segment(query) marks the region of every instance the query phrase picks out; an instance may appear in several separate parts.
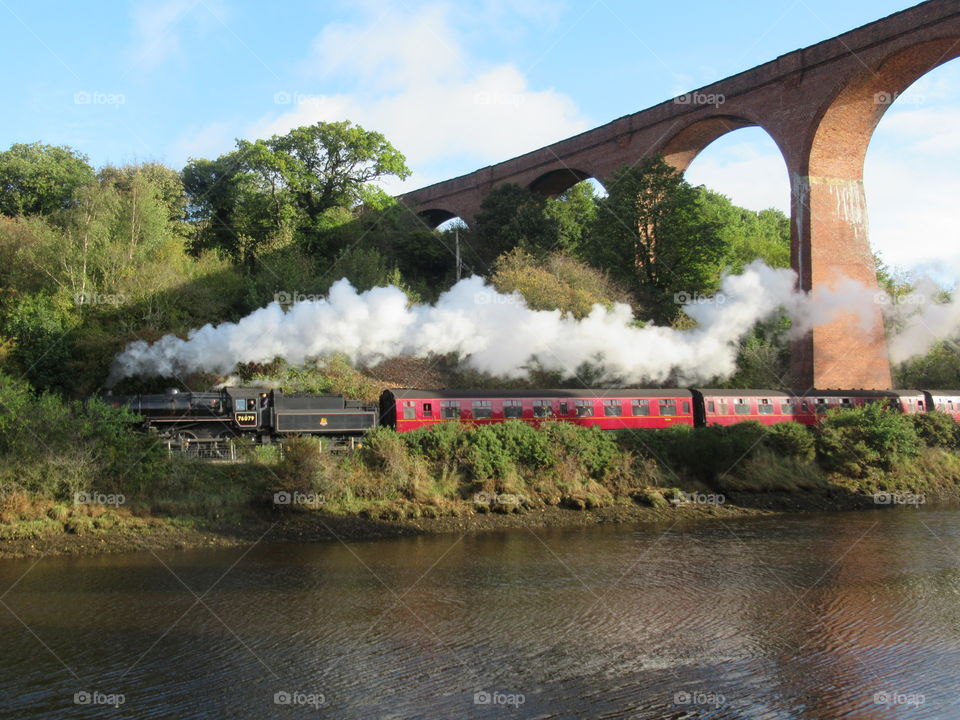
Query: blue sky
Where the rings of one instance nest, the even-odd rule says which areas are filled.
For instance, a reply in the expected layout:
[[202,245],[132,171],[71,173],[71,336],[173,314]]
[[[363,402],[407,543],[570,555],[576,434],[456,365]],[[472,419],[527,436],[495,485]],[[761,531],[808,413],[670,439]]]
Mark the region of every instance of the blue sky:
[[[258,3],[223,0],[163,0],[141,3],[107,0],[96,3],[0,0],[0,56],[4,63],[0,146],[37,140],[74,146],[96,165],[152,160],[180,168],[188,157],[213,157],[232,148],[234,139],[263,137],[318,120],[350,119],[386,134],[407,156],[415,175],[404,186],[412,188],[507,158],[643,108],[908,7],[897,0],[737,0],[670,3],[629,0],[573,0],[351,1]],[[867,158],[866,178],[873,244],[889,263],[932,272],[945,283],[960,278],[960,239],[956,221],[960,146],[960,104],[948,92],[960,83],[960,64],[955,61],[928,75],[895,103],[879,127]],[[689,169],[690,180],[712,186],[748,207],[787,206],[787,173],[772,143],[761,130],[741,130],[716,141]]]

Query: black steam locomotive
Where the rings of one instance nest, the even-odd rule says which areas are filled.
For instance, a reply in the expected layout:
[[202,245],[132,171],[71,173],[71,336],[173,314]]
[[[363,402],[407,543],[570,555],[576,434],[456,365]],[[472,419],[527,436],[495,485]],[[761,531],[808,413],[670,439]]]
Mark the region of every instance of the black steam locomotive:
[[182,392],[172,389],[163,394],[119,395],[105,394],[101,399],[114,407],[126,407],[142,418],[141,429],[184,441],[249,437],[263,442],[282,436],[307,435],[342,437],[358,436],[377,424],[378,408],[363,405],[359,400],[346,399],[341,395],[323,395],[300,393],[287,394],[280,391],[251,388],[225,388],[217,391],[203,392]]

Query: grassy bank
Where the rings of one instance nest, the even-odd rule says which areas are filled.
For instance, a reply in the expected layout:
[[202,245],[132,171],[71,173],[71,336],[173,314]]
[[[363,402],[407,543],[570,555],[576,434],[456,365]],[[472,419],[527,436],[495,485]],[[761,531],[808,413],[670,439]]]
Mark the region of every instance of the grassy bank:
[[156,440],[131,432],[131,416],[96,403],[70,403],[53,396],[32,396],[25,388],[7,384],[0,391],[0,550],[5,555],[64,550],[88,551],[246,542],[269,530],[275,539],[313,540],[328,537],[375,537],[415,532],[607,522],[637,522],[683,516],[728,515],[762,510],[843,509],[958,499],[960,489],[957,423],[945,415],[903,416],[876,406],[830,414],[817,430],[786,423],[770,428],[748,423],[726,428],[676,428],[660,431],[607,433],[554,421],[536,429],[516,421],[470,429],[453,423],[401,435],[385,427],[369,432],[360,451],[327,453],[311,438],[291,439],[282,447],[240,447],[243,463],[206,463],[167,455]]

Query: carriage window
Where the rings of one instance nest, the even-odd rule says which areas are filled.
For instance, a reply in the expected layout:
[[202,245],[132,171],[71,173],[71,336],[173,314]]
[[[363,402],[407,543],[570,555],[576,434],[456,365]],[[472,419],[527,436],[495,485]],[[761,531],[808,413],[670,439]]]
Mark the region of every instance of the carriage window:
[[690,413],[690,405],[689,401],[684,401],[682,404],[682,411],[685,415]]
[[575,400],[576,412],[576,417],[593,417],[594,413],[594,404],[593,400]]
[[825,398],[818,398],[816,402],[816,413],[826,413],[828,409]]
[[841,398],[841,403],[843,407],[848,408],[852,407],[851,400],[850,398]]
[[729,404],[725,401],[721,401],[719,404],[719,415],[729,415],[730,413]]
[[423,416],[426,418],[432,418],[432,403],[423,403]]
[[631,404],[632,406],[632,415],[635,417],[645,417],[650,415],[650,405],[649,400],[634,399]]
[[782,414],[787,415],[793,415],[796,411],[796,403],[791,400],[784,400],[781,404],[781,410]]
[[460,419],[461,412],[460,411],[460,402],[455,400],[450,401],[441,401],[441,419]]
[[403,420],[412,420],[416,418],[416,409],[414,401],[403,401]]
[[735,414],[744,415],[749,415],[751,409],[750,404],[741,398],[737,400],[734,406],[734,410]]
[[522,402],[519,400],[504,400],[503,405],[503,414],[504,418],[522,418]]
[[759,406],[759,414],[764,415],[772,415],[774,412],[774,407],[769,399],[761,399]]
[[677,408],[676,401],[671,399],[665,399],[659,401],[660,416],[671,416],[677,414]]
[[802,401],[801,406],[803,412],[809,412],[809,406],[807,401]]
[[559,404],[559,414],[562,416],[568,416],[568,401],[561,401]]
[[617,417],[621,415],[622,409],[622,402],[619,400],[603,400],[604,410],[604,416],[609,417]]
[[707,412],[711,413],[715,413],[716,412],[715,407],[715,402],[711,400],[707,402]]
[[472,402],[472,416],[477,419],[487,419],[492,418],[492,401],[486,400],[476,400]]
[[548,400],[533,400],[533,416],[539,418],[552,417],[553,413],[552,401]]

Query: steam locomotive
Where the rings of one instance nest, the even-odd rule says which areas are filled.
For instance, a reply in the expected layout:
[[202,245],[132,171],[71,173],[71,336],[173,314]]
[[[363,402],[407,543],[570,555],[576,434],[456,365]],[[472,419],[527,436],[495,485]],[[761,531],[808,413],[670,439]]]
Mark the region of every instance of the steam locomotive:
[[944,412],[960,422],[960,391],[932,390],[813,390],[802,394],[770,390],[714,389],[470,390],[387,389],[374,406],[339,395],[321,395],[252,388],[226,388],[209,392],[179,392],[171,390],[164,394],[119,396],[108,394],[102,398],[115,407],[126,407],[142,418],[141,428],[181,440],[251,437],[263,443],[294,434],[342,439],[359,436],[376,425],[387,425],[401,433],[446,422],[481,425],[514,419],[536,425],[552,419],[609,430],[662,428],[678,425],[698,426],[756,421],[766,425],[790,421],[812,426],[832,408],[851,408],[878,401],[901,413]]

